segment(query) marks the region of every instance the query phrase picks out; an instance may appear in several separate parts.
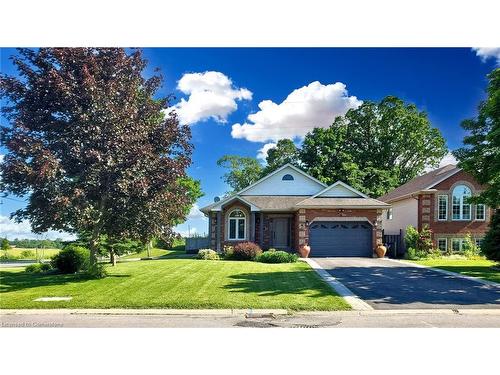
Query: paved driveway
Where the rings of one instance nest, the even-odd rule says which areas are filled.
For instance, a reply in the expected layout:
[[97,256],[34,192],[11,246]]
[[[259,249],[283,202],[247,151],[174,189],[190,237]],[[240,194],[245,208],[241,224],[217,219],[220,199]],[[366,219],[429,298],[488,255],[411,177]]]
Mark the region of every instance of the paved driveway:
[[384,259],[362,258],[313,258],[319,265],[375,309],[453,309],[500,308],[500,287],[482,284],[478,282],[440,273],[430,269],[416,267],[410,264],[405,264]]

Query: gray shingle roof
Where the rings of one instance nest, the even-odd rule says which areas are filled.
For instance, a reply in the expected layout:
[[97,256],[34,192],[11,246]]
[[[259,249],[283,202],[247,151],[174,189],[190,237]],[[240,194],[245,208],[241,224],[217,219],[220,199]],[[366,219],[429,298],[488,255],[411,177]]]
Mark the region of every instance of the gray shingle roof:
[[380,201],[387,202],[391,202],[429,188],[441,181],[461,170],[455,165],[450,164],[437,169],[415,178],[384,195],[378,198]]
[[288,211],[296,209],[295,205],[306,198],[305,196],[244,196],[243,198],[247,201],[253,204],[258,207],[262,210],[283,210]]
[[327,207],[350,208],[385,208],[391,206],[388,204],[372,198],[353,198],[319,197],[314,198],[308,198],[304,200],[297,204],[297,207],[315,207],[322,208]]

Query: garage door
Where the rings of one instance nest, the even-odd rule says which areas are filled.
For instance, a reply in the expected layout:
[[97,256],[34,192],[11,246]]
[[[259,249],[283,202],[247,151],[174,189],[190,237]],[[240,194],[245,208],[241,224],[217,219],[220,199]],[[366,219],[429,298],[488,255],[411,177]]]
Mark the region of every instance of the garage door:
[[311,248],[311,252],[310,256],[323,257],[329,257],[342,256],[347,257],[351,256],[356,257],[371,257],[373,252],[372,245],[372,226],[366,222],[314,222],[309,225],[309,243]]

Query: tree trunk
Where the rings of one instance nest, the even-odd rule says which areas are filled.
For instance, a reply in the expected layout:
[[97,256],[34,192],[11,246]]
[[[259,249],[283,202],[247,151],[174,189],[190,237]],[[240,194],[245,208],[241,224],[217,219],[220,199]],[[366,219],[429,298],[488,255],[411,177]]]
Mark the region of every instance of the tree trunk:
[[151,256],[152,242],[152,240],[148,242],[147,247],[147,255],[150,259]]
[[115,252],[112,250],[110,250],[110,264],[111,262],[112,266],[115,266],[116,264],[116,259]]

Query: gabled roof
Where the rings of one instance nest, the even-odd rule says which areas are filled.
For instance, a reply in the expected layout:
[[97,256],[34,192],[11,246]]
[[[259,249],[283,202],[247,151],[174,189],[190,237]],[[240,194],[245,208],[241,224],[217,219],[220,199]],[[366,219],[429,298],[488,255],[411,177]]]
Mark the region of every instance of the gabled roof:
[[241,194],[255,186],[266,180],[272,176],[280,172],[284,169],[289,167],[296,171],[298,173],[319,184],[325,187],[327,186],[326,184],[320,181],[293,165],[289,163],[288,163],[260,179],[252,184],[248,186],[236,193],[236,195],[237,195]]
[[334,188],[338,186],[341,186],[352,192],[360,197],[365,198],[369,198],[368,196],[361,192],[355,189],[349,185],[339,180],[311,197],[314,198],[321,196],[325,193]]
[[462,170],[455,165],[450,164],[437,169],[415,178],[384,195],[378,198],[380,200],[384,202],[390,202],[411,197],[413,195],[419,192],[431,189],[441,182],[447,179]]

